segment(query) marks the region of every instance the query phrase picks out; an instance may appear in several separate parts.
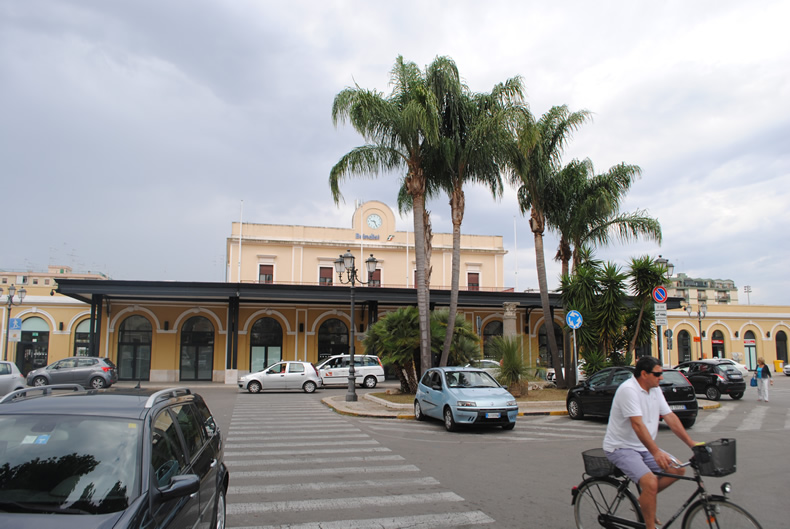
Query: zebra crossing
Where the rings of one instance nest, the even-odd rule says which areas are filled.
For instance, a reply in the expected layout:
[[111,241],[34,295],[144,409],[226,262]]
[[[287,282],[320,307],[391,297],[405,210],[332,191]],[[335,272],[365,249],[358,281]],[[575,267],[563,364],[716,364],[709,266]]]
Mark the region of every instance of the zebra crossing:
[[463,510],[464,498],[445,487],[435,478],[424,475],[419,468],[381,444],[354,424],[349,418],[334,414],[318,401],[310,400],[295,402],[291,395],[268,395],[264,404],[258,395],[242,396],[237,400],[225,444],[225,462],[232,475],[227,497],[227,527],[254,529],[392,529],[406,527],[423,529],[458,527],[492,527],[496,520],[480,510]]

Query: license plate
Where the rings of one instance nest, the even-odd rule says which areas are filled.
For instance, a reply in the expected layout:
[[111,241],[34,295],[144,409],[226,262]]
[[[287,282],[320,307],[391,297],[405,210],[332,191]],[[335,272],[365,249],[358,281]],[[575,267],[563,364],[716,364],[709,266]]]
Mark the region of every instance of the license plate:
[[501,418],[501,413],[486,413],[486,415],[485,415],[487,419],[496,419]]
[[670,409],[674,411],[675,410],[685,410],[687,406],[683,405],[670,405]]

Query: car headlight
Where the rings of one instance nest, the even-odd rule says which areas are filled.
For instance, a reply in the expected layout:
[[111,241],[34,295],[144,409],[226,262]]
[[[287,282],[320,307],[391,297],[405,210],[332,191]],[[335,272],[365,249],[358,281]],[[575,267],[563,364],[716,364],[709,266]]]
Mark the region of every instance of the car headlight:
[[472,401],[458,401],[457,404],[458,407],[475,407],[477,406],[476,402]]
[[506,403],[506,406],[517,406],[517,402],[515,400],[511,400]]

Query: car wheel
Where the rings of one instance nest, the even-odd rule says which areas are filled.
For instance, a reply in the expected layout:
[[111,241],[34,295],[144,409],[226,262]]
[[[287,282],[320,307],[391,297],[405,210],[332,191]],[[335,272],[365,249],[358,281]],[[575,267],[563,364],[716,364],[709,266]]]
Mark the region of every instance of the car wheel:
[[744,392],[738,392],[730,394],[730,396],[733,400],[737,400],[741,399],[744,395]]
[[720,399],[721,394],[719,390],[714,386],[708,386],[705,391],[705,393],[706,397],[710,400],[717,401]]
[[506,424],[502,426],[503,430],[513,430],[516,424],[515,421],[514,422]]
[[377,378],[374,376],[369,376],[365,378],[363,383],[364,387],[371,389],[376,387],[377,383]]
[[38,376],[33,379],[33,386],[44,386],[48,384],[46,378],[42,376]]
[[316,383],[312,381],[307,381],[303,384],[302,389],[303,389],[305,393],[312,393],[316,391]]
[[421,407],[418,401],[416,399],[414,402],[414,411],[415,419],[419,421],[423,421],[425,420],[425,416],[422,412]]
[[261,391],[262,387],[260,382],[256,381],[252,381],[248,384],[247,388],[250,393],[258,393]]
[[685,429],[689,429],[694,425],[696,421],[696,417],[691,418],[683,419],[682,418],[681,422]]
[[574,420],[579,420],[583,419],[584,415],[583,409],[580,401],[576,398],[572,398],[567,404],[567,409],[569,417]]
[[456,431],[457,425],[454,419],[451,409],[447,406],[444,410],[444,421],[446,430],[450,432]]
[[220,485],[217,496],[214,513],[214,523],[211,525],[212,529],[225,529],[226,513],[225,491],[223,486]]
[[101,389],[105,387],[106,383],[104,379],[100,377],[95,377],[90,380],[90,386],[94,389]]

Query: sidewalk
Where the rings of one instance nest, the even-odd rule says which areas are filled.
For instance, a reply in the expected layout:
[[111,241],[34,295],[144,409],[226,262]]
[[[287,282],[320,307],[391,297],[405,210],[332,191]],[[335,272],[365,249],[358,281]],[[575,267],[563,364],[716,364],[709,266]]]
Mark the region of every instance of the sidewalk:
[[[414,419],[413,406],[409,404],[399,404],[390,402],[367,393],[358,394],[358,401],[347,402],[345,394],[322,398],[323,403],[338,413],[344,415],[396,419]],[[564,401],[545,401],[543,402],[519,402],[519,416],[562,415],[568,415]],[[718,408],[722,405],[717,402],[705,403],[699,402],[699,410],[709,410]]]

